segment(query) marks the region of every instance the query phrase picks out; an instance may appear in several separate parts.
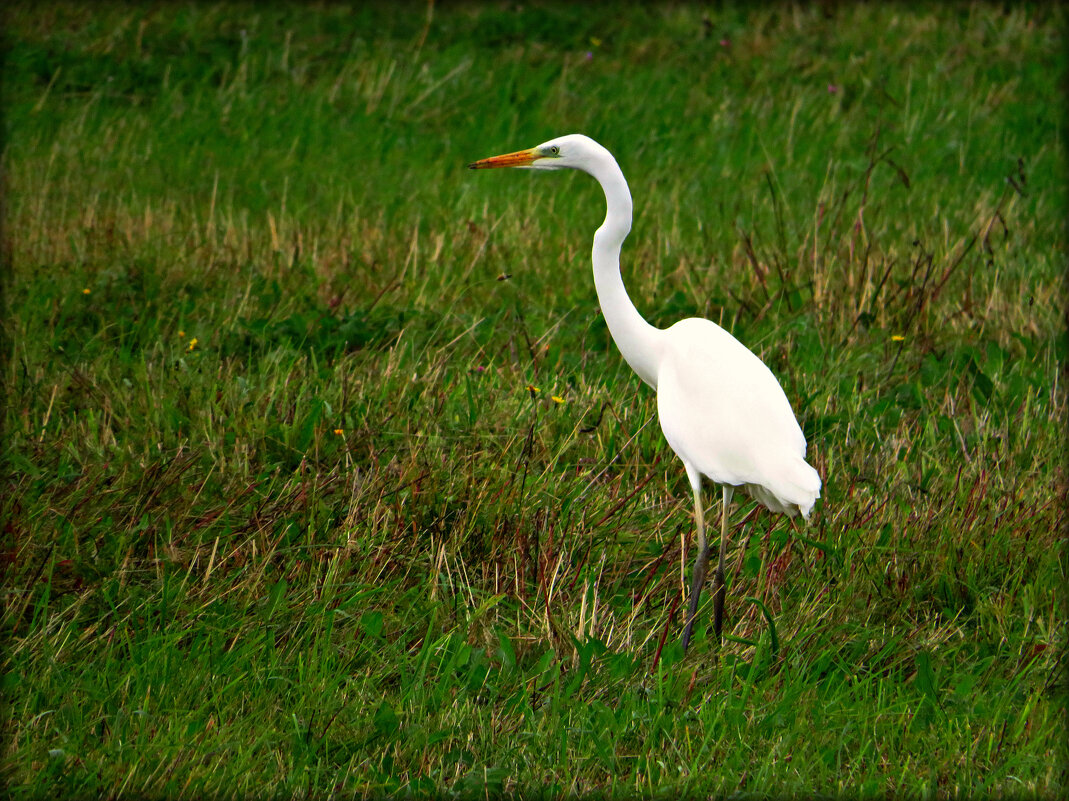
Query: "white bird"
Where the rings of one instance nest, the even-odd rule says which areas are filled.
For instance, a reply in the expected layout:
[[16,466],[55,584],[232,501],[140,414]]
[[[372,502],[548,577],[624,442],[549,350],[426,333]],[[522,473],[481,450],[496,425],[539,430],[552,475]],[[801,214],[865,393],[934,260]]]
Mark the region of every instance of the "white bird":
[[468,165],[472,169],[519,167],[551,170],[571,168],[586,172],[598,181],[604,192],[607,209],[604,222],[594,234],[592,255],[594,282],[601,309],[612,337],[626,361],[644,382],[656,390],[659,421],[667,442],[682,461],[693,491],[698,548],[692,578],[682,647],[688,647],[709,556],[701,497],[702,475],[721,485],[723,498],[718,566],[715,574],[714,627],[718,639],[721,635],[725,589],[724,568],[730,503],[735,489],[741,489],[772,511],[808,517],[820,493],[821,477],[806,461],[806,441],[785,394],[775,376],[760,359],[723,328],[704,318],[687,318],[664,330],[651,326],[636,309],[626,292],[619,268],[619,253],[632,224],[632,200],[626,180],[611,152],[585,135],[574,134],[552,139],[533,148],[483,159]]

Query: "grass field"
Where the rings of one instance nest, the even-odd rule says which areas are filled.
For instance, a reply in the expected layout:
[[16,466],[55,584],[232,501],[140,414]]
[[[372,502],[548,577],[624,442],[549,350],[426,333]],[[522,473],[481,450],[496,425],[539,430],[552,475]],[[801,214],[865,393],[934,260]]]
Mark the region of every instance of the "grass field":
[[[4,196],[3,772],[11,797],[247,797],[610,793],[616,795],[1059,796],[1065,793],[1066,304],[1065,15],[1057,6],[856,4],[738,9],[679,4],[600,8],[565,4],[42,4],[6,9]],[[724,645],[712,637],[709,595],[687,657],[678,644],[693,541],[689,486],[657,426],[655,399],[620,358],[599,315],[589,268],[590,237],[604,212],[599,187],[585,175],[464,171],[465,163],[579,130],[614,150],[634,193],[637,219],[623,254],[623,276],[639,310],[661,327],[695,314],[721,322],[770,364],[791,399],[825,488],[808,527],[796,528],[736,495]]]

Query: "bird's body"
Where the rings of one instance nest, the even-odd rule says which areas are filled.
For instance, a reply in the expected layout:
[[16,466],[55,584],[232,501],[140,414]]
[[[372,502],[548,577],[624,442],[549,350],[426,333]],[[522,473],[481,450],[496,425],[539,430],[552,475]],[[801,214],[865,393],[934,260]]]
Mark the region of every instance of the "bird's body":
[[741,487],[771,510],[792,515],[799,511],[807,515],[819,494],[820,479],[805,461],[806,441],[780,385],[767,366],[723,328],[705,319],[689,318],[664,331],[668,343],[658,372],[657,395],[659,420],[666,439],[682,462],[718,484]]
[[805,460],[806,440],[780,384],[765,364],[726,330],[706,319],[687,318],[666,329],[657,329],[642,318],[626,293],[619,267],[620,248],[632,225],[632,201],[625,177],[610,152],[586,136],[573,134],[549,141],[534,148],[469,164],[472,169],[511,166],[544,169],[577,168],[593,176],[605,190],[606,218],[594,235],[592,256],[595,287],[608,328],[622,355],[643,381],[656,390],[659,421],[667,442],[684,464],[694,494],[699,552],[694,568],[684,646],[688,644],[708,555],[700,491],[701,475],[722,486],[723,500],[720,557],[717,573],[716,630],[720,634],[724,592],[723,564],[727,535],[728,510],[733,489],[741,488],[772,511],[808,516],[819,494],[822,480]]

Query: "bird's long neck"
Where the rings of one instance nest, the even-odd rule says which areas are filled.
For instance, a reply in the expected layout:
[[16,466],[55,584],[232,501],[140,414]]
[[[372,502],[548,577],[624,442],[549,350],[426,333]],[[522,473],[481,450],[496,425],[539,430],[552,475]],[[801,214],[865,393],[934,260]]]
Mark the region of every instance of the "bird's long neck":
[[624,175],[612,157],[590,172],[598,180],[604,191],[607,207],[605,220],[594,236],[592,256],[595,287],[601,308],[612,337],[624,358],[644,382],[655,388],[657,384],[657,366],[659,362],[659,342],[661,331],[644,320],[631,301],[626,291],[620,271],[619,257],[622,244],[630,231],[632,219],[632,200]]

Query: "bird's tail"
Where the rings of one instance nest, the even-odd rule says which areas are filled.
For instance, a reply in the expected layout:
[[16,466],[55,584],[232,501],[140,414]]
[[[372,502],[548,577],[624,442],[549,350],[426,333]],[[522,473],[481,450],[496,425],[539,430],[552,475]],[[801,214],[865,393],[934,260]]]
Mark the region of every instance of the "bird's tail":
[[791,475],[791,481],[795,494],[795,503],[803,518],[808,519],[816,501],[820,496],[822,482],[819,473],[807,462],[799,456],[794,465],[794,469]]
[[792,516],[800,512],[804,519],[808,518],[820,494],[822,483],[818,472],[799,455],[784,462],[776,472],[776,481],[764,486],[748,485],[747,489],[750,495],[773,511],[782,512]]

